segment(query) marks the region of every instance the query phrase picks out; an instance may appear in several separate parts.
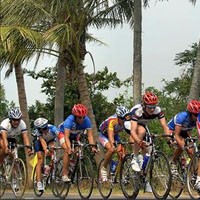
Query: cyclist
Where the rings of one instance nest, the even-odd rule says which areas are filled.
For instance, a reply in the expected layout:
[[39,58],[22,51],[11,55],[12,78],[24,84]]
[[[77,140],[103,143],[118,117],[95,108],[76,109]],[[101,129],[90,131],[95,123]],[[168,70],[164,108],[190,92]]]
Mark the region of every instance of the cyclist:
[[[30,146],[31,147],[27,129],[25,122],[22,119],[22,114],[19,108],[11,108],[8,112],[8,118],[5,119],[1,122],[0,127],[0,169],[1,167],[5,157],[10,153],[9,144],[10,143],[11,143],[11,147],[12,146],[18,142],[18,138],[20,135],[22,136],[24,145]],[[32,150],[28,148],[27,151],[27,152],[29,156],[32,152]]]
[[133,170],[137,171],[141,171],[142,163],[138,157],[139,152],[140,148],[141,148],[147,152],[147,149],[145,149],[145,143],[143,140],[145,136],[146,130],[145,126],[152,120],[156,118],[158,118],[161,125],[164,131],[164,133],[169,134],[169,130],[167,124],[164,113],[158,105],[158,97],[153,93],[148,91],[143,95],[142,99],[142,103],[140,104],[135,105],[130,111],[131,119],[131,135],[133,138],[135,142],[134,147],[134,154],[132,162],[132,166]]
[[[171,168],[172,174],[177,175],[178,175],[177,167],[176,166],[176,162],[179,157],[181,154],[183,152],[185,143],[184,138],[190,137],[192,129],[196,127],[197,116],[199,112],[199,102],[196,100],[191,100],[187,105],[187,110],[179,113],[174,116],[168,123],[168,126],[170,130],[171,134],[174,134],[176,142],[178,146],[174,152],[173,155],[171,163]],[[187,152],[190,157],[194,154],[194,150],[193,148],[189,148],[187,151]],[[170,139],[170,143],[173,143],[172,139],[171,141]]]
[[[1,122],[0,127],[0,165],[1,165],[5,157],[9,151],[9,142],[13,143],[11,144],[17,143],[17,140],[16,140],[19,135],[22,134],[24,144],[31,147],[29,138],[26,125],[24,121],[20,118],[22,118],[22,114],[19,108],[13,108],[9,110],[8,114],[8,118],[5,119]],[[27,149],[27,153],[30,154],[32,153],[31,149]]]
[[38,191],[43,191],[44,189],[44,187],[41,181],[41,169],[44,162],[44,154],[48,156],[52,155],[51,154],[51,148],[49,151],[48,147],[53,147],[55,143],[56,139],[59,134],[59,131],[57,127],[48,123],[48,120],[45,118],[37,118],[34,122],[34,130],[32,134],[34,139],[34,149],[37,154],[38,161],[37,164],[36,169],[37,187]]
[[102,181],[107,181],[107,166],[111,159],[113,153],[116,152],[117,149],[115,145],[115,141],[119,142],[120,140],[119,133],[123,131],[124,129],[124,124],[125,116],[128,115],[129,111],[126,107],[122,106],[120,106],[116,108],[116,113],[113,115],[109,117],[101,123],[99,129],[100,131],[99,136],[99,140],[101,144],[105,147],[106,151],[105,155],[104,160],[103,166],[101,170],[101,175]]
[[[195,184],[195,188],[199,191],[200,191],[200,159],[198,162],[198,170],[196,182]],[[200,139],[200,109],[198,114],[197,121],[197,128],[199,137]],[[199,103],[199,109],[200,107],[200,101]]]
[[[69,167],[69,156],[72,152],[71,144],[72,140],[76,140],[79,134],[87,134],[88,138],[90,144],[95,144],[93,136],[91,120],[90,119],[87,115],[88,111],[86,107],[82,104],[75,104],[72,109],[72,114],[69,115],[65,120],[65,121],[60,124],[59,127],[60,134],[59,139],[63,141],[64,138],[67,149],[66,152],[67,152],[63,157],[63,174],[62,178],[63,182],[69,182],[72,180],[68,177]],[[92,146],[92,152],[96,153],[97,151],[96,147]]]

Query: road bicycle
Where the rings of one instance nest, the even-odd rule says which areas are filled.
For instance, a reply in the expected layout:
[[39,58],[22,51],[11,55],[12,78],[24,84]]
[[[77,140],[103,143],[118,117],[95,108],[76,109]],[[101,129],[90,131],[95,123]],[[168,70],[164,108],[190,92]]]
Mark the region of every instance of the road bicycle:
[[[190,161],[190,162],[187,169],[186,183],[188,192],[192,200],[193,199],[200,199],[200,191],[196,190],[194,186],[197,178],[197,174],[199,166],[200,166],[200,149],[199,151],[196,143],[193,144],[195,144],[194,149],[195,147],[195,152],[196,152],[193,157]],[[198,141],[198,138],[197,139]]]
[[166,199],[169,194],[171,186],[171,172],[169,164],[168,159],[165,154],[161,151],[157,149],[156,140],[160,138],[171,137],[170,135],[162,134],[151,134],[147,126],[146,128],[147,132],[146,133],[146,147],[149,147],[150,151],[149,153],[150,155],[145,168],[140,171],[142,172],[137,172],[132,169],[132,165],[131,162],[133,158],[134,154],[127,154],[123,160],[121,172],[121,181],[122,191],[124,195],[127,199],[134,199],[138,196],[140,189],[143,189],[145,193],[145,187],[148,181],[150,183],[152,190],[153,193],[157,200],[158,199]]
[[26,167],[24,161],[20,158],[18,156],[18,151],[23,148],[28,148],[32,149],[31,147],[26,145],[22,145],[14,143],[9,142],[8,149],[9,147],[10,152],[5,158],[2,165],[0,173],[0,198],[2,198],[4,194],[7,187],[8,186],[10,186],[12,190],[15,197],[21,199],[23,196],[26,188],[27,178],[27,174]]
[[[118,145],[121,145],[119,149],[113,154],[112,158],[107,167],[107,180],[103,180],[101,176],[101,170],[103,166],[104,160],[104,159],[101,160],[99,164],[98,169],[97,184],[99,192],[103,199],[108,199],[112,193],[113,189],[114,188],[116,184],[120,183],[121,188],[123,188],[123,182],[121,169],[123,161],[123,159],[128,152],[128,146],[134,143],[130,142],[114,142],[115,146],[118,147]],[[114,170],[113,168],[114,165]]]
[[[46,156],[45,155],[43,166],[42,164],[41,173],[41,181],[43,185],[44,189],[50,188],[52,192],[55,197],[59,197],[58,189],[59,183],[59,179],[60,178],[56,177],[56,169],[61,169],[62,167],[61,159],[58,159],[57,152],[57,151],[62,149],[62,147],[50,146],[48,146],[48,148],[51,152],[52,149],[53,151],[50,156]],[[33,187],[34,193],[37,197],[41,197],[43,194],[45,190],[43,190],[39,191],[37,188],[37,180],[36,171],[37,163],[35,167],[34,166],[33,177]],[[50,162],[47,166],[47,161],[48,157],[50,157]],[[45,168],[48,167],[48,169]]]
[[84,199],[89,199],[92,193],[94,185],[94,175],[93,164],[91,160],[87,155],[86,153],[91,152],[90,147],[91,147],[95,146],[98,150],[98,145],[94,144],[94,145],[88,143],[86,134],[79,134],[75,142],[75,140],[72,141],[72,152],[73,152],[70,156],[69,173],[68,175],[71,180],[71,181],[66,183],[62,182],[62,169],[56,169],[56,176],[59,177],[60,182],[59,189],[59,196],[62,198],[66,198],[68,194],[70,188],[73,183],[77,186],[78,192],[81,198]]
[[[191,173],[188,168],[189,162],[186,160],[190,159],[187,153],[187,150],[191,148],[194,148],[194,152],[196,152],[198,151],[197,144],[198,138],[196,137],[187,137],[189,138],[185,138],[185,144],[184,151],[180,157],[178,159],[176,163],[177,174],[172,174],[172,182],[171,187],[170,194],[169,194],[171,198],[175,199],[179,198],[183,191],[186,185],[187,179],[187,174],[188,172],[191,176]],[[174,147],[172,148],[177,147],[177,144],[171,146]],[[191,191],[193,190],[189,190],[187,191]],[[188,178],[189,180],[189,175]]]

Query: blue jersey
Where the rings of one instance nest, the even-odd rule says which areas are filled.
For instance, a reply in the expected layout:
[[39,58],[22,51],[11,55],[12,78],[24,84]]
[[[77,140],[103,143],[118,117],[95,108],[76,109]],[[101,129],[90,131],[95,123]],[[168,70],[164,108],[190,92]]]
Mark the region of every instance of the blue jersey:
[[65,129],[66,129],[70,130],[70,134],[77,135],[78,133],[82,133],[87,129],[91,129],[92,127],[91,121],[88,116],[85,116],[85,117],[82,124],[79,124],[77,123],[74,115],[69,115],[66,119],[62,124],[60,124],[59,128],[60,132],[63,132],[63,134]]
[[39,139],[39,137],[42,137],[47,143],[53,140],[56,140],[56,138],[59,133],[59,131],[57,127],[53,125],[49,124],[48,125],[48,131],[47,133],[43,133],[37,129],[35,129],[33,134]]
[[192,129],[196,127],[196,122],[191,120],[191,116],[190,116],[189,112],[185,111],[183,112],[181,112],[176,115],[168,122],[168,126],[170,130],[174,131],[175,129],[175,125],[180,126],[182,131],[191,131]]
[[197,128],[199,137],[200,139],[200,113],[199,112],[197,119],[197,123],[196,121],[197,124]]

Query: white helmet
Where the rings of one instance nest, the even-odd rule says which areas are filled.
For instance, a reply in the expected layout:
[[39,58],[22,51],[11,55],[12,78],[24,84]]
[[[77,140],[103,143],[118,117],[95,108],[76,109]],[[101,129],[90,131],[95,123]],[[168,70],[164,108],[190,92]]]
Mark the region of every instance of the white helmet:
[[129,111],[126,107],[122,106],[118,106],[116,109],[116,113],[118,117],[123,118],[129,113]]
[[36,128],[43,128],[47,127],[48,123],[48,120],[44,118],[37,118],[34,122],[35,129]]
[[11,119],[21,119],[22,115],[22,114],[19,108],[13,108],[11,109],[10,109],[8,113],[8,117]]

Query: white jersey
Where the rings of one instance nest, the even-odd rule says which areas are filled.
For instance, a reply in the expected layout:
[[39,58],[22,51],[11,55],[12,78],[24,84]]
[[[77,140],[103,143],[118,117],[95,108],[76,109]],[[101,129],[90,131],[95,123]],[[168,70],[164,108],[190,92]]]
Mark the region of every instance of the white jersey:
[[25,123],[21,118],[19,126],[17,128],[13,128],[10,122],[10,120],[11,119],[7,118],[3,120],[0,125],[0,130],[4,130],[7,131],[7,138],[15,138],[21,134],[22,133],[28,130],[27,129],[27,128]]

